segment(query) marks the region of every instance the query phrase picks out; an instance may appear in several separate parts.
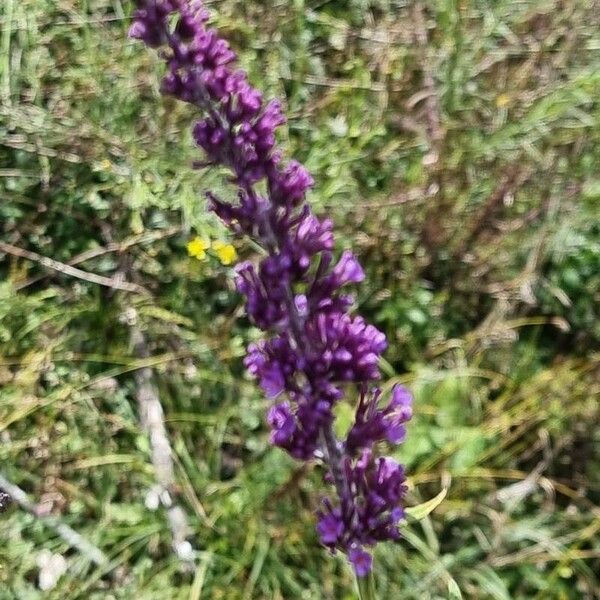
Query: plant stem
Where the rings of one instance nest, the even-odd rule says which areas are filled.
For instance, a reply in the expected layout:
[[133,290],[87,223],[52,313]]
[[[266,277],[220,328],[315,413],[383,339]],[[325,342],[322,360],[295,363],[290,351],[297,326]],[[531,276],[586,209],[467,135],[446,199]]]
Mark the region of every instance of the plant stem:
[[371,571],[367,576],[363,577],[356,577],[358,590],[359,600],[377,600],[373,572]]

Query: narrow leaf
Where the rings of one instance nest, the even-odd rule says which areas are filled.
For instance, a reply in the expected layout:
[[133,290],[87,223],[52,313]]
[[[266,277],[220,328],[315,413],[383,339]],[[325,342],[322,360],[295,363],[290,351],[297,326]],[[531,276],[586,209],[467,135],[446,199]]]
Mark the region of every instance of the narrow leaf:
[[427,516],[440,505],[446,496],[447,492],[447,489],[443,489],[437,496],[421,504],[411,507],[405,509],[406,514],[414,520],[419,521]]

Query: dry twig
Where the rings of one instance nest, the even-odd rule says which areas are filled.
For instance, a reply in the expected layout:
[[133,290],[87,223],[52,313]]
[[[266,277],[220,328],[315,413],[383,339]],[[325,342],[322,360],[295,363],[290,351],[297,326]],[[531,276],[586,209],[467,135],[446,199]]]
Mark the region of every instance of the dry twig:
[[120,280],[116,278],[110,278],[87,272],[47,257],[43,256],[31,251],[20,248],[4,242],[0,241],[0,251],[15,256],[36,262],[47,268],[51,269],[69,276],[114,289],[135,293],[144,294],[148,294],[147,290],[139,285]]
[[[177,556],[185,562],[191,562],[193,558],[193,549],[190,543],[186,540],[189,530],[186,515],[182,508],[173,501],[175,485],[173,454],[165,423],[164,413],[151,368],[144,367],[135,371],[136,390],[135,394],[138,405],[141,425],[148,437],[150,443],[152,463],[154,467],[157,486],[153,493],[157,499],[166,509],[170,528],[172,535],[172,546]],[[137,316],[133,313],[133,309],[129,309],[130,336],[134,355],[140,359],[148,359],[150,354],[145,336],[137,324]]]
[[102,551],[68,525],[64,523],[56,517],[43,515],[35,504],[30,500],[25,492],[18,486],[0,474],[0,489],[10,496],[14,502],[24,510],[43,522],[56,531],[68,545],[74,548],[89,560],[97,565],[104,565],[108,563],[108,559]]
[[429,196],[436,198],[436,202],[429,203],[421,235],[423,243],[428,250],[432,259],[436,254],[438,249],[444,242],[446,234],[439,218],[439,214],[450,213],[451,207],[444,195],[443,166],[442,161],[445,133],[442,125],[441,106],[433,69],[434,58],[430,48],[425,13],[425,8],[422,2],[415,0],[413,4],[412,11],[414,30],[414,39],[418,49],[419,64],[422,75],[423,89],[415,94],[408,102],[407,108],[411,108],[419,102],[424,102],[424,110],[425,130],[429,151],[423,158],[423,164],[428,173],[428,184]]
[[[119,253],[123,252],[132,246],[139,244],[152,242],[175,235],[181,231],[181,227],[171,227],[171,228],[163,230],[149,232],[134,236],[122,242],[112,242],[107,245],[85,251],[75,256],[67,262],[68,266],[74,266],[83,262],[111,253]],[[21,290],[34,284],[43,279],[45,275],[40,275],[27,280],[14,286],[17,291]]]
[[430,144],[430,151],[436,153],[436,163],[439,158],[439,144],[444,137],[444,133],[441,124],[441,110],[437,88],[431,67],[431,56],[428,47],[428,38],[423,6],[422,3],[417,1],[413,7],[413,15],[415,30],[415,40],[420,49],[421,57],[421,68],[423,76],[423,91],[419,96],[424,99],[427,131]]

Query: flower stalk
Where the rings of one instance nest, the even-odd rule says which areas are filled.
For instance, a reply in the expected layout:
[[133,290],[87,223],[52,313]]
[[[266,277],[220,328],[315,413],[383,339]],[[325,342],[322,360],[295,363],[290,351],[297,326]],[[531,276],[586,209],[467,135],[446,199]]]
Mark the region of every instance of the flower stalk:
[[377,600],[374,578],[373,574],[371,571],[367,576],[363,577],[356,577],[359,599],[360,600]]
[[[387,345],[384,334],[352,312],[353,297],[345,291],[347,286],[361,282],[365,274],[354,255],[346,250],[336,262],[331,219],[316,217],[305,199],[314,181],[300,162],[286,161],[276,143],[276,130],[286,121],[278,100],[264,101],[261,93],[249,84],[246,73],[236,68],[236,56],[224,39],[208,25],[209,15],[200,0],[138,0],[130,35],[160,50],[168,68],[162,84],[163,92],[198,107],[204,116],[193,128],[194,141],[206,154],[199,167],[224,166],[230,171],[232,184],[237,188],[238,203],[229,203],[208,192],[209,206],[234,233],[248,236],[266,251],[257,264],[247,261],[237,267],[236,287],[246,298],[246,310],[253,323],[265,333],[262,341],[250,345],[244,365],[258,380],[267,398],[275,400],[267,415],[272,442],[300,461],[320,459],[325,467],[325,481],[335,489],[335,498],[324,498],[317,527],[321,541],[331,552],[344,551],[352,564],[365,598],[373,598],[368,577],[372,568],[371,548],[379,541],[400,539],[399,526],[405,515],[401,504],[406,490],[404,468],[391,458],[376,456],[377,447],[382,440],[396,445],[404,440],[406,423],[412,416],[410,393],[400,385],[393,388],[390,399],[381,407],[381,391],[374,385],[379,377],[378,362]],[[334,406],[355,388],[360,392],[355,421],[344,440],[334,434]]]

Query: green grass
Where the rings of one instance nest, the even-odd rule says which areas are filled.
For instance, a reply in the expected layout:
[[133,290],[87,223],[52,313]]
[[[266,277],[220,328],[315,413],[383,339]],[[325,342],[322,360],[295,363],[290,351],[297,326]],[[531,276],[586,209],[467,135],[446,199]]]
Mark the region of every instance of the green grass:
[[[403,380],[416,394],[416,414],[406,443],[396,452],[410,472],[410,504],[418,504],[449,486],[448,498],[424,521],[407,525],[403,543],[378,548],[376,582],[381,599],[592,600],[600,588],[600,168],[600,15],[594,2],[438,1],[427,6],[428,47],[415,44],[412,3],[396,0],[223,0],[210,3],[219,26],[232,42],[256,86],[284,99],[290,119],[281,137],[290,153],[307,163],[318,183],[311,200],[318,212],[330,211],[337,223],[339,247],[353,246],[367,269],[367,283],[359,290],[358,308],[389,335],[385,386]],[[204,210],[203,191],[223,186],[218,175],[190,169],[197,155],[188,134],[194,111],[158,95],[161,60],[125,37],[132,4],[115,0],[4,0],[0,5],[0,241],[67,263],[82,252],[120,245],[78,264],[80,269],[110,277],[120,270],[151,294],[126,294],[45,270],[36,263],[0,253],[0,470],[45,508],[94,542],[110,557],[109,567],[98,570],[66,545],[44,522],[16,509],[0,516],[0,600],[107,598],[250,600],[354,598],[354,582],[342,558],[330,557],[318,544],[313,521],[323,486],[318,466],[305,470],[267,443],[264,398],[243,372],[244,347],[259,334],[245,321],[229,268],[188,258],[185,244],[196,234],[229,239],[220,224]],[[148,443],[137,422],[134,371],[145,364],[132,354],[125,313],[133,308],[149,342],[152,366],[175,452],[179,500],[188,514],[197,560],[189,573],[172,554],[166,514],[147,510],[144,499],[154,482]],[[43,548],[65,555],[69,569],[51,593],[38,590],[36,557]],[[429,134],[422,72],[433,73],[441,137],[435,141]],[[248,243],[235,241],[241,258],[255,252]]]

